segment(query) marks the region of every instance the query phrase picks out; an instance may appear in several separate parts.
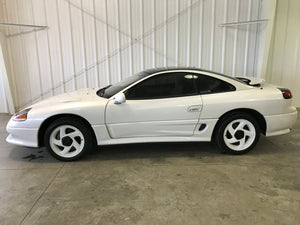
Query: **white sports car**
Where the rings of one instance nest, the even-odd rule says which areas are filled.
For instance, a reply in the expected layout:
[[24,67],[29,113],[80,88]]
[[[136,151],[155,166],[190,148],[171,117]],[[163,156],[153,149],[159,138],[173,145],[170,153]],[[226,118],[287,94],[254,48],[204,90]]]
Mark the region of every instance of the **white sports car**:
[[105,87],[99,90],[85,89],[53,97],[33,105],[19,112],[12,117],[7,126],[8,135],[7,142],[30,147],[40,147],[45,145],[51,154],[60,160],[69,161],[78,159],[96,145],[107,145],[128,143],[159,142],[215,141],[221,151],[236,154],[241,154],[249,151],[255,146],[259,139],[260,133],[269,136],[284,134],[289,132],[297,117],[297,109],[291,105],[292,94],[289,89],[277,87],[247,78],[234,78],[213,72],[192,68],[168,68],[147,70],[134,75],[119,83]]

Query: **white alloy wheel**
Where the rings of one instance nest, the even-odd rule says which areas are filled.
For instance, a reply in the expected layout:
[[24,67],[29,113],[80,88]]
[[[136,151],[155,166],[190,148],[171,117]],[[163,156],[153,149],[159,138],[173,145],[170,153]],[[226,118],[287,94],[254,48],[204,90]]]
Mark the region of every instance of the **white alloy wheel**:
[[74,157],[78,155],[82,152],[85,145],[85,141],[83,133],[77,128],[75,126],[69,125],[60,125],[53,130],[50,135],[49,142],[50,146],[54,153],[61,157],[66,158],[70,158]]
[[227,124],[227,125],[224,130],[223,137],[224,142],[227,147],[234,151],[242,151],[248,148],[255,142],[256,136],[256,130],[254,125],[249,121],[245,119],[236,119]]

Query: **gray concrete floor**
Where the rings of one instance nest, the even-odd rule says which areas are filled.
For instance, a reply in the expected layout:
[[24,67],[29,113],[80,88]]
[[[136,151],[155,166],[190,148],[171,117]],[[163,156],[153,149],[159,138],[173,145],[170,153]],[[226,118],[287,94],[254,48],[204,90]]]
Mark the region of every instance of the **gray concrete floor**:
[[0,224],[119,224],[231,224],[269,224],[300,224],[300,119],[290,135],[268,138],[262,137],[256,148],[246,155],[240,156],[223,155],[208,143],[143,144],[114,146],[104,147],[78,162],[65,163],[53,159],[44,148],[40,149],[33,149],[11,145],[5,142],[6,134],[5,127],[10,116],[0,114]]

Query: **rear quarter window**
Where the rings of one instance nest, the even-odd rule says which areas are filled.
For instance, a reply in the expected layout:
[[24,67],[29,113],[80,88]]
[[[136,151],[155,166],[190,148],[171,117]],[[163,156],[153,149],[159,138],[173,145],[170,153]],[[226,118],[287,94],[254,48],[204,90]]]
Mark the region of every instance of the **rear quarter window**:
[[236,90],[235,86],[224,81],[216,78],[204,75],[200,75],[197,79],[195,79],[198,90],[200,94],[209,94],[227,92],[234,91]]

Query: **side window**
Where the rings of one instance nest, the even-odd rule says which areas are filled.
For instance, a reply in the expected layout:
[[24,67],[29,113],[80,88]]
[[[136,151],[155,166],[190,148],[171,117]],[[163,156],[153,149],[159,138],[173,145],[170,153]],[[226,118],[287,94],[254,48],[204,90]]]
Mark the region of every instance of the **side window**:
[[185,73],[174,73],[170,73],[158,75],[149,78],[143,81],[132,87],[125,92],[126,98],[130,100],[146,99],[165,98],[185,96],[198,94],[194,80],[194,75],[188,75]]
[[232,85],[226,82],[216,78],[204,75],[198,75],[198,78],[196,79],[195,80],[200,94],[209,94],[225,92],[234,91],[237,89]]

